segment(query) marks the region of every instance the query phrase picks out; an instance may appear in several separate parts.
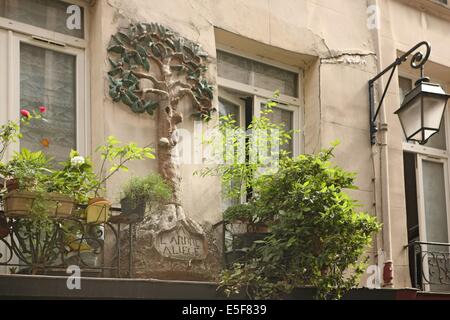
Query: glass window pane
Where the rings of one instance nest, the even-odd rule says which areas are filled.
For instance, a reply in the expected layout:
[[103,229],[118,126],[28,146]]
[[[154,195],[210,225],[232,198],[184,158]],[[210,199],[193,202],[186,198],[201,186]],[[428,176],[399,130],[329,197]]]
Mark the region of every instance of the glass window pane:
[[20,100],[21,108],[39,112],[38,107],[42,105],[46,106],[45,120],[32,121],[30,125],[22,127],[23,138],[20,146],[34,151],[41,150],[52,157],[58,162],[65,161],[71,149],[76,149],[76,56],[69,55],[23,43],[20,44]]
[[265,64],[257,62],[254,62],[253,66],[254,74],[254,81],[253,86],[261,88],[271,91],[279,90],[281,94],[296,97],[297,95],[297,82],[298,74],[284,70]]
[[[433,162],[424,160],[422,163],[423,169],[423,189],[424,197],[426,233],[426,241],[431,242],[448,243],[448,223],[446,197],[446,188],[444,176],[445,171],[443,163]],[[446,270],[450,267],[448,257],[449,254],[448,247],[435,245],[427,245],[422,256],[422,262],[429,264],[422,266],[428,269],[424,276],[425,281],[431,283],[430,288],[431,291],[449,291],[450,287],[448,284],[441,284],[441,270]]]
[[423,160],[423,186],[425,210],[427,241],[435,242],[448,243],[448,238],[447,214],[446,201],[446,191],[444,175],[444,168],[442,163]]
[[[221,98],[219,98],[219,112],[220,116],[234,115],[233,117],[236,121],[235,125],[240,127],[240,106]],[[240,197],[233,198],[229,198],[224,193],[222,196],[222,211],[224,211],[229,207],[240,203]],[[236,156],[238,151],[245,152],[243,149],[236,148],[235,150],[231,145],[227,145],[224,151],[224,155],[227,159],[227,154],[229,151],[232,155]],[[230,182],[230,188],[235,189],[239,184],[239,180],[237,179]],[[225,189],[226,185],[223,185],[223,189]]]
[[251,67],[251,61],[247,59],[221,51],[217,51],[218,71],[218,75],[223,78],[235,81],[246,84],[250,84]]
[[[272,107],[272,112],[266,115],[269,120],[273,123],[279,124],[283,124],[285,130],[294,130],[293,117],[293,112],[279,108],[274,107],[273,109]],[[282,150],[290,152],[292,155],[293,151],[293,140],[291,139],[288,144],[286,144],[282,146],[280,146],[280,151]],[[261,104],[261,108],[265,110],[265,104]]]
[[72,7],[80,11],[70,11],[67,14],[68,7],[73,5],[64,1],[54,0],[0,0],[0,16],[38,27],[53,31],[80,38],[84,38],[84,8],[79,6]]
[[236,120],[236,124],[239,125],[240,123],[240,113],[239,106],[220,98],[219,101],[219,112],[220,116],[224,116],[233,115],[233,119]]
[[254,86],[260,88],[268,90],[272,92],[279,90],[281,94],[296,97],[298,96],[297,84],[298,74],[294,72],[289,71],[273,66],[226,52],[221,51],[217,51],[218,69],[218,75],[223,78]]

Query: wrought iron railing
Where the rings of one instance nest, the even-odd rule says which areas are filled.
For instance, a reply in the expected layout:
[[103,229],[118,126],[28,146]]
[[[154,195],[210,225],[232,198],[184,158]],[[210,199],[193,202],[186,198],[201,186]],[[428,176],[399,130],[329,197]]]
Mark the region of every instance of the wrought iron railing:
[[[105,277],[133,277],[133,258],[132,251],[134,236],[134,223],[114,218],[107,222],[95,224],[86,223],[86,219],[75,217],[62,217],[52,219],[52,223],[43,230],[39,230],[31,226],[29,217],[13,218],[6,218],[1,210],[0,216],[6,223],[9,235],[0,238],[0,266],[6,267],[8,273],[56,275],[65,273],[69,266],[79,266],[82,276]],[[119,213],[121,208],[110,208],[114,212]]]
[[410,259],[410,268],[412,281],[412,285],[419,290],[428,291],[450,291],[450,243],[427,242],[419,241],[413,241],[408,244]]

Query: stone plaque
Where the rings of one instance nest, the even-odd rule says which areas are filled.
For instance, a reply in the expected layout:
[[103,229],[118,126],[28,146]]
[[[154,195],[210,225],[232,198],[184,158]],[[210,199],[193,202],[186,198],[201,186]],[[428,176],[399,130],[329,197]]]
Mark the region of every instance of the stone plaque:
[[173,259],[182,260],[202,260],[206,258],[207,252],[207,244],[204,235],[190,232],[181,224],[178,224],[174,229],[166,231],[160,232],[156,237],[155,247],[162,256]]

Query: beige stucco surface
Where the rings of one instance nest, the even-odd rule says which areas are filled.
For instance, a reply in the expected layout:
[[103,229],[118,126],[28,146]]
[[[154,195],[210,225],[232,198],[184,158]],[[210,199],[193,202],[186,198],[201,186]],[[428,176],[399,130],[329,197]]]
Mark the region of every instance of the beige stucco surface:
[[[184,36],[201,44],[211,57],[211,65],[208,76],[212,82],[216,82],[215,50],[218,42],[228,45],[238,45],[242,37],[241,48],[303,69],[302,89],[304,120],[304,146],[306,152],[316,152],[338,138],[342,142],[336,151],[336,163],[358,174],[356,182],[359,190],[351,192],[365,210],[381,218],[383,207],[380,202],[381,189],[384,182],[379,182],[379,150],[377,146],[372,148],[369,141],[367,81],[377,73],[377,65],[386,66],[395,60],[399,50],[405,51],[421,39],[429,40],[433,46],[432,60],[438,64],[450,66],[450,48],[445,41],[450,25],[450,21],[427,14],[394,0],[367,1],[361,0],[174,0],[167,1],[149,0],[100,0],[92,9],[90,23],[90,65],[92,136],[92,147],[100,144],[107,135],[114,135],[124,141],[136,141],[141,145],[156,144],[156,121],[147,115],[135,115],[125,105],[112,103],[108,95],[106,48],[112,35],[121,26],[126,26],[130,21],[157,22],[165,25]],[[398,86],[395,78],[385,102],[388,131],[389,180],[392,245],[396,287],[410,286],[407,254],[404,248],[407,242],[406,218],[403,187],[402,134],[398,120],[393,113],[398,106]],[[200,222],[216,223],[221,220],[220,203],[220,185],[218,179],[194,177],[193,173],[201,165],[182,165],[183,205],[188,215]],[[368,18],[367,7],[372,4],[378,5],[381,22],[380,28],[370,29],[367,25]],[[156,160],[130,165],[131,173],[138,175],[157,170]],[[119,175],[107,185],[110,195],[116,198],[126,175]],[[385,242],[380,233],[369,251],[373,261],[376,252],[383,249]],[[183,106],[185,120],[181,127],[193,131],[193,122],[190,118],[189,104]],[[234,37],[218,36],[218,29],[233,33]],[[253,45],[248,39],[256,40],[260,45]]]

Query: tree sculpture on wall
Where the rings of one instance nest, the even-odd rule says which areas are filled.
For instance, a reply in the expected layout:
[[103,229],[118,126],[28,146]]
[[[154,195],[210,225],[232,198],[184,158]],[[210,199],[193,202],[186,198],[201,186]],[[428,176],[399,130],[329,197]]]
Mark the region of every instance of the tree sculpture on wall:
[[159,227],[164,230],[172,228],[177,221],[188,221],[195,228],[200,229],[194,222],[186,218],[180,203],[180,190],[181,176],[178,164],[176,160],[178,138],[177,127],[183,120],[183,114],[178,110],[178,106],[183,97],[191,100],[193,108],[193,115],[196,119],[209,120],[214,109],[212,105],[213,93],[213,88],[205,78],[207,58],[208,56],[199,45],[180,36],[164,26],[154,23],[139,23],[133,24],[113,35],[108,50],[111,67],[109,72],[110,88],[109,93],[114,102],[121,102],[130,107],[133,112],[140,113],[157,114],[158,138],[157,156],[160,173],[173,189],[173,201],[165,206],[162,211]]

